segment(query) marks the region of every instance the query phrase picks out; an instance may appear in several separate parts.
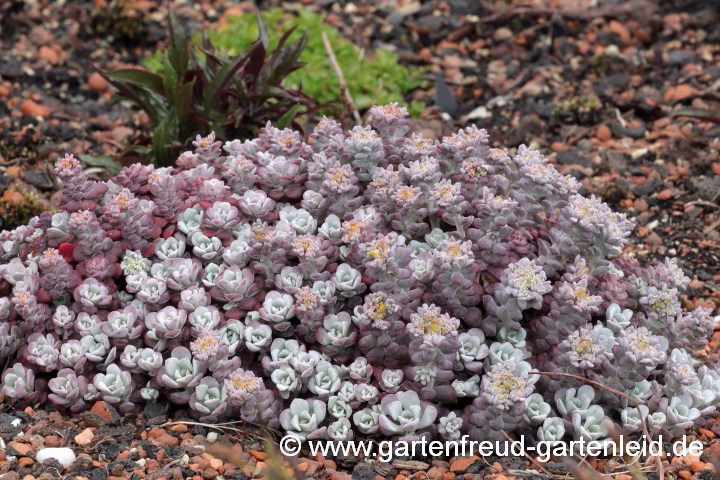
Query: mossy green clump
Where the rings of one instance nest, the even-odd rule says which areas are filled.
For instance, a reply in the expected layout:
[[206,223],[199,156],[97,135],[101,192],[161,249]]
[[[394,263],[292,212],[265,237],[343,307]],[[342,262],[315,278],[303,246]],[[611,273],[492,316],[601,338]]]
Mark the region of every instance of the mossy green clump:
[[579,123],[593,123],[595,119],[603,109],[603,105],[600,99],[595,95],[585,95],[581,96],[575,96],[562,101],[556,104],[553,110],[554,115],[564,121]]
[[[302,9],[295,15],[279,9],[261,13],[270,33],[271,53],[287,28],[296,27],[288,41],[294,41],[300,38],[305,31],[308,35],[308,43],[299,60],[308,66],[292,73],[284,81],[285,88],[302,88],[303,92],[322,103],[337,102],[336,109],[341,105],[342,98],[339,82],[332,68],[324,46],[322,34],[326,33],[348,84],[349,89],[358,109],[362,111],[376,105],[398,102],[408,107],[413,116],[418,116],[426,106],[423,102],[405,102],[404,96],[414,89],[426,86],[427,81],[422,77],[426,70],[419,68],[408,68],[400,64],[396,54],[379,49],[370,54],[347,40],[333,27],[327,24],[324,16]],[[207,32],[215,47],[233,55],[243,52],[258,38],[258,28],[254,14],[230,17],[229,23],[218,30],[211,30]],[[161,56],[156,55],[146,60],[146,65],[155,72],[162,68]],[[192,42],[200,46],[202,39],[198,34]]]
[[46,210],[54,211],[44,199],[33,190],[22,187],[14,187],[6,190],[0,199],[0,230],[10,230],[29,223],[32,218],[39,215]]

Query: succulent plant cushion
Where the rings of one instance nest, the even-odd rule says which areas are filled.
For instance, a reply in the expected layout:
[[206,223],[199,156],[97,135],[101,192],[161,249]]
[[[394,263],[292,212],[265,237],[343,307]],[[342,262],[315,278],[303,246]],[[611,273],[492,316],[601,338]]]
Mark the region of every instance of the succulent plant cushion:
[[[307,142],[297,133],[268,125],[254,141],[217,142],[212,134],[195,142],[195,150],[183,153],[173,169],[133,164],[107,183],[91,181],[71,154],[57,160],[56,171],[65,186],[60,211],[35,217],[29,225],[0,233],[0,355],[7,366],[2,378],[4,395],[18,403],[49,401],[77,412],[99,398],[130,412],[160,398],[185,406],[206,422],[228,417],[267,424],[308,439],[346,440],[366,436],[502,439],[504,433],[526,434],[539,440],[607,439],[612,421],[629,431],[680,432],[720,405],[720,376],[715,365],[703,365],[692,353],[704,347],[717,322],[710,309],[683,310],[679,299],[690,280],[672,259],[647,268],[621,253],[634,225],[594,196],[583,196],[579,182],[558,172],[538,150],[522,146],[514,154],[490,146],[486,131],[471,127],[436,142],[408,132],[405,109],[393,104],[371,109],[372,125],[344,132],[334,120],[322,119]],[[583,378],[627,393],[626,398],[585,383]]]

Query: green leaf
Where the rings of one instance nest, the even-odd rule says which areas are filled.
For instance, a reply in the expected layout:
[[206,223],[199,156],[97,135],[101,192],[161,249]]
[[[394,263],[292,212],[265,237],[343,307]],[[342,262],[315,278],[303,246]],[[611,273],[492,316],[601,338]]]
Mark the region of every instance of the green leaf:
[[277,121],[275,126],[279,129],[283,129],[289,127],[302,109],[303,109],[303,105],[296,104],[291,108]]
[[189,40],[177,16],[171,9],[169,15],[169,25],[170,43],[168,51],[168,58],[176,72],[184,72],[188,65],[190,56],[189,51]]
[[86,164],[92,166],[105,168],[111,175],[115,175],[122,170],[122,165],[110,156],[102,155],[97,156],[87,155],[79,155],[80,159]]
[[140,87],[150,89],[161,94],[163,93],[163,77],[157,74],[148,71],[136,69],[121,69],[105,73],[107,77],[118,82],[125,82]]
[[264,48],[267,52],[270,46],[268,30],[267,26],[259,13],[256,9],[256,17],[259,33],[259,38]]
[[205,112],[209,111],[221,90],[225,87],[239,70],[244,70],[249,68],[250,64],[257,68],[258,57],[264,58],[265,50],[261,43],[257,43],[246,56],[239,56],[229,63],[227,63],[218,71],[216,75],[209,83],[205,91],[204,108]]
[[193,100],[194,78],[191,82],[184,83],[177,88],[174,99],[175,107],[177,114],[179,126],[178,131],[186,131],[192,127],[191,122]]
[[713,123],[720,124],[720,112],[704,109],[699,109],[689,108],[687,109],[683,109],[671,112],[671,116],[685,116],[695,118]]
[[178,82],[177,73],[171,63],[167,59],[164,66],[163,87],[164,96],[170,100],[176,98],[176,93]]
[[156,163],[162,166],[170,165],[175,160],[172,156],[172,148],[175,140],[178,136],[178,118],[174,108],[172,108],[167,116],[155,129],[153,133],[152,144],[152,148]]

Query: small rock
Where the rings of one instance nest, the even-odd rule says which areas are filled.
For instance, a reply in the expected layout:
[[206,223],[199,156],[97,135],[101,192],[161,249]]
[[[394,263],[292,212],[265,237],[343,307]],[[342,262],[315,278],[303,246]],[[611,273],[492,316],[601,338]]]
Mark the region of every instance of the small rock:
[[175,432],[182,433],[186,433],[188,430],[188,426],[185,424],[178,424],[170,427],[170,430]]
[[496,29],[493,35],[493,39],[498,42],[506,40],[512,37],[513,33],[510,29],[505,27],[501,27],[501,28]]
[[375,473],[373,469],[369,464],[365,463],[359,463],[354,467],[352,474],[352,480],[375,480]]
[[39,104],[32,100],[28,99],[23,102],[21,107],[21,111],[25,114],[30,116],[46,118],[50,116],[51,110],[47,107]]
[[133,134],[134,130],[128,127],[122,126],[118,126],[111,131],[111,135],[114,140],[119,143],[123,143],[126,139],[128,137]]
[[88,84],[91,89],[99,93],[103,93],[107,90],[109,86],[107,81],[97,72],[93,72],[90,76],[88,80]]
[[262,461],[267,460],[268,456],[267,454],[261,451],[255,450],[250,450],[249,453],[255,458],[259,461]]
[[611,139],[612,135],[610,129],[607,125],[603,124],[597,128],[596,135],[597,138],[602,141],[607,141]]
[[433,467],[428,470],[426,474],[429,479],[434,480],[438,480],[442,479],[443,475],[443,473],[440,469],[436,467]]
[[23,457],[18,460],[19,467],[28,467],[32,465],[33,465],[34,461],[31,458],[27,457]]
[[113,406],[108,403],[104,401],[98,401],[92,406],[91,412],[99,417],[107,424],[110,425],[116,424],[121,418],[120,414],[117,411]]
[[206,437],[208,442],[211,443],[212,443],[216,442],[218,437],[218,433],[214,431],[212,431],[208,433]]
[[93,440],[94,436],[93,430],[90,428],[86,428],[79,434],[74,437],[75,443],[81,446],[87,445]]
[[639,212],[643,212],[648,210],[649,206],[647,201],[641,198],[639,198],[635,200],[633,204],[633,208]]
[[151,419],[162,417],[167,414],[170,405],[166,402],[158,402],[154,401],[146,404],[144,410],[144,414],[146,418]]
[[466,471],[469,467],[479,460],[479,457],[475,456],[470,457],[461,457],[457,458],[452,462],[450,467],[450,471],[455,473],[462,472]]
[[609,24],[608,28],[611,32],[616,33],[624,44],[629,44],[631,41],[631,37],[629,32],[627,28],[621,23],[613,19]]
[[468,115],[468,120],[483,119],[487,119],[492,117],[492,113],[483,105],[482,105],[472,110]]
[[55,459],[62,465],[67,468],[75,461],[76,457],[74,452],[70,448],[64,447],[62,448],[44,448],[37,452],[36,457],[37,463],[42,463],[46,460],[51,459]]
[[695,61],[696,57],[695,53],[691,51],[685,50],[674,50],[668,53],[667,62],[668,64],[673,65],[682,66]]
[[672,189],[665,189],[658,193],[657,192],[656,198],[659,200],[663,201],[672,198],[673,194],[673,193]]
[[653,232],[646,238],[646,243],[650,245],[656,246],[660,246],[663,245],[662,239],[657,234]]
[[47,436],[45,439],[45,446],[54,448],[59,447],[62,445],[62,438],[59,437],[54,435],[50,435],[52,436]]
[[702,93],[690,85],[682,84],[677,86],[673,87],[666,91],[664,98],[665,103],[669,103],[682,101],[692,96]]
[[17,454],[21,456],[25,456],[29,454],[32,450],[32,446],[27,444],[16,442],[13,441],[8,444],[8,447],[12,448]]
[[39,50],[38,54],[39,58],[48,62],[52,64],[57,64],[60,58],[58,54],[55,50],[51,48],[46,46],[42,46]]
[[24,173],[24,177],[27,182],[38,188],[43,189],[49,189],[53,188],[54,184],[53,183],[44,172],[33,170],[31,170]]

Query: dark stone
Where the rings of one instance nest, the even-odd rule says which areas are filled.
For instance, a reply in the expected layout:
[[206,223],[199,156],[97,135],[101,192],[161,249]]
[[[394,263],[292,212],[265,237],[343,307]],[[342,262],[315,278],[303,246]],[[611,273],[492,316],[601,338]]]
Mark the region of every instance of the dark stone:
[[33,170],[24,172],[24,178],[27,182],[40,189],[51,189],[54,185],[50,178],[44,173],[39,171]]
[[61,123],[57,125],[50,125],[46,127],[45,132],[46,135],[55,139],[60,139],[66,141],[68,141],[79,136],[78,130],[69,125],[65,123]]
[[352,480],[375,480],[375,472],[373,468],[369,464],[365,463],[358,463],[355,467],[352,473]]
[[249,479],[240,468],[229,472],[225,472],[223,476],[224,476],[225,479],[230,480],[247,480]]
[[157,446],[148,441],[141,441],[139,444],[143,449],[146,453],[148,458],[152,459],[156,459],[157,452],[161,449]]
[[114,439],[110,439],[97,443],[93,450],[100,454],[104,454],[106,458],[110,459],[118,457],[117,455],[128,448],[128,444],[122,443],[124,444],[119,443]]
[[108,476],[108,474],[106,470],[102,468],[96,468],[92,470],[91,470],[88,476],[89,480],[107,480]]
[[194,426],[191,431],[191,432],[193,436],[197,435],[201,435],[203,436],[207,435],[208,431],[208,429],[204,427],[200,426]]
[[51,458],[46,460],[40,464],[35,464],[37,468],[35,474],[41,474],[39,473],[49,472],[55,474],[58,472],[61,472],[65,470],[65,467],[56,460],[58,459]]
[[23,74],[22,66],[23,62],[21,59],[13,58],[8,58],[0,64],[0,77],[10,79],[14,79],[22,76]]
[[144,410],[145,417],[149,420],[166,415],[170,407],[168,402],[157,402],[153,401],[146,404]]
[[[467,468],[466,473],[477,474],[484,472],[489,469],[488,465],[484,463],[486,462],[480,461],[476,461]],[[492,462],[489,463],[492,464]]]
[[11,425],[14,421],[18,419],[18,417],[5,413],[0,413],[0,426],[9,425]]
[[687,64],[692,63],[696,60],[696,55],[694,52],[686,50],[674,50],[668,53],[667,64],[678,66],[683,66]]
[[448,3],[451,7],[453,14],[460,15],[467,14],[471,12],[470,3],[468,0],[448,0]]
[[137,468],[137,464],[133,461],[129,460],[115,460],[110,462],[107,467],[110,474],[114,476],[121,476],[126,471],[131,471]]
[[591,167],[591,162],[575,148],[571,148],[561,152],[558,152],[556,156],[556,160],[559,164],[568,165],[580,165],[584,167]]
[[441,29],[444,25],[445,21],[444,17],[432,15],[422,17],[416,20],[415,24],[420,27],[423,27],[435,32]]
[[165,447],[166,453],[166,457],[175,458],[177,458],[181,456],[185,453],[184,449],[180,447]]
[[82,476],[89,476],[89,472],[93,470],[92,461],[87,458],[81,457],[76,459],[76,460],[72,465],[72,473]]
[[339,455],[335,457],[336,464],[345,468],[348,469],[352,467],[358,463],[359,458],[355,456]]
[[516,146],[525,143],[527,144],[532,138],[536,137],[545,131],[545,123],[541,119],[534,115],[530,115],[523,117],[517,126],[510,129],[505,136],[507,146]]
[[653,180],[648,180],[645,184],[633,187],[634,192],[642,196],[647,196],[654,192],[659,190],[663,185],[663,181]]
[[614,92],[624,91],[629,86],[629,76],[624,73],[615,73],[617,74],[608,75],[598,79],[595,83],[595,89],[600,93],[608,94]]
[[612,132],[614,136],[622,138],[623,137],[628,137],[636,139],[644,138],[646,133],[646,128],[642,126],[634,128],[623,127],[619,122],[612,122],[610,127]]

